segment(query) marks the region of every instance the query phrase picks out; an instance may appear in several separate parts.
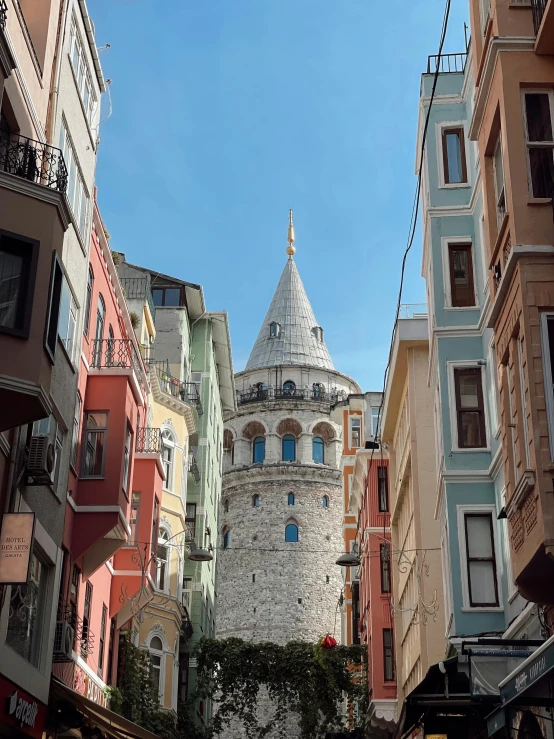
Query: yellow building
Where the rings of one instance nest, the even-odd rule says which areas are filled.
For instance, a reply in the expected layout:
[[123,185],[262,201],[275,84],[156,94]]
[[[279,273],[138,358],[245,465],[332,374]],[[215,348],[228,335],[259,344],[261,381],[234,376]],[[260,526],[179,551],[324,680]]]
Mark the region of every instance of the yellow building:
[[436,486],[436,460],[432,393],[428,384],[429,352],[427,317],[398,320],[391,368],[388,377],[383,409],[382,439],[389,448],[393,558],[392,572],[398,700],[401,706],[405,697],[421,682],[429,667],[444,658],[446,649],[444,607],[440,545],[440,525],[435,516]]

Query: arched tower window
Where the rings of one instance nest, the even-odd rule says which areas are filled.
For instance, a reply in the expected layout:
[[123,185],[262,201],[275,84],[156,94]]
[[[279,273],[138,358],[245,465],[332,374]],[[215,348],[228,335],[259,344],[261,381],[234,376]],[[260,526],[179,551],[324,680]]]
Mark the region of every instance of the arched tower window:
[[329,506],[329,500],[328,496],[324,495],[321,502],[323,508],[328,508]]
[[254,438],[253,445],[253,462],[254,464],[263,462],[265,458],[265,438],[261,436]]
[[288,380],[283,383],[283,393],[287,395],[294,395],[296,390],[296,386],[294,382],[292,380]]
[[260,497],[258,494],[254,494],[252,497],[252,507],[259,507],[260,503]]
[[294,493],[290,492],[288,495],[288,505],[291,506],[295,505],[295,497]]
[[285,528],[285,542],[298,542],[298,526],[294,523],[288,523]]
[[312,442],[313,456],[313,462],[320,464],[324,464],[324,449],[325,445],[323,439],[320,437],[314,437]]
[[282,439],[282,461],[295,461],[296,455],[296,441],[295,437],[291,434],[286,434]]

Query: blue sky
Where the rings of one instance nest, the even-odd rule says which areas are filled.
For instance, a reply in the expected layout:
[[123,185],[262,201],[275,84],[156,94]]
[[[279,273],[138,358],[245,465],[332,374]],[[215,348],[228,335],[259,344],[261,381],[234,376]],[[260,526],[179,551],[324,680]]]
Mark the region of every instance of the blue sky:
[[[243,369],[285,262],[288,208],[295,208],[296,262],[337,369],[355,378],[364,390],[381,390],[397,295],[401,258],[406,244],[415,184],[414,163],[420,77],[429,54],[436,54],[445,0],[92,0],[88,0],[98,45],[112,44],[101,56],[105,76],[112,79],[113,114],[101,127],[97,179],[99,205],[115,249],[126,253],[128,260],[204,286],[208,309],[229,311],[235,370]],[[403,303],[424,301],[422,277],[420,226],[408,264]],[[467,0],[453,0],[445,53],[464,49],[463,23],[467,18]]]

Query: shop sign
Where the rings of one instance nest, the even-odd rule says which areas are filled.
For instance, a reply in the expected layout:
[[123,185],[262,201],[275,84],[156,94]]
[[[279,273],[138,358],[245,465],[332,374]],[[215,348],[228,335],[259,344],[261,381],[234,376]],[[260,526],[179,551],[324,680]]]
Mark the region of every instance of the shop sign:
[[508,682],[500,688],[500,696],[504,705],[528,689],[537,682],[554,668],[554,643],[547,648],[543,650],[525,666]]
[[426,734],[424,739],[447,739],[447,734]]
[[3,515],[0,533],[0,584],[23,584],[27,582],[29,569],[30,557],[33,545],[35,514],[31,512],[23,512],[19,513],[7,513]]
[[103,707],[108,707],[108,701],[105,692],[105,688],[79,666],[75,663],[74,674],[74,682],[73,689],[95,703]]
[[36,739],[40,739],[43,733],[46,714],[46,706],[7,680],[0,678],[0,726],[3,724],[12,727],[17,727],[19,731]]

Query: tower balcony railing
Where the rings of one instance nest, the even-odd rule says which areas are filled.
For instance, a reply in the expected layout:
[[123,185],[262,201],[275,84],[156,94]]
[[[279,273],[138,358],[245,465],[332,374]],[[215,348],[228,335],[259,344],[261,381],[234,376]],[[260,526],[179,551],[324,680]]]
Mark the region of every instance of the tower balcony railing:
[[315,401],[325,403],[332,405],[344,399],[346,395],[345,391],[333,389],[329,392],[320,386],[316,386],[301,388],[285,386],[262,386],[255,387],[247,391],[237,391],[237,401],[239,405],[251,403],[271,401]]
[[462,73],[464,72],[467,59],[467,52],[461,52],[463,53],[458,53],[435,55],[429,55],[426,74],[436,74],[437,72],[441,74],[456,73]]
[[[0,170],[12,175],[57,191],[64,194],[67,190],[68,176],[66,165],[61,150],[46,143],[37,141],[21,135],[0,128]],[[2,11],[0,6],[0,19],[2,16]]]

